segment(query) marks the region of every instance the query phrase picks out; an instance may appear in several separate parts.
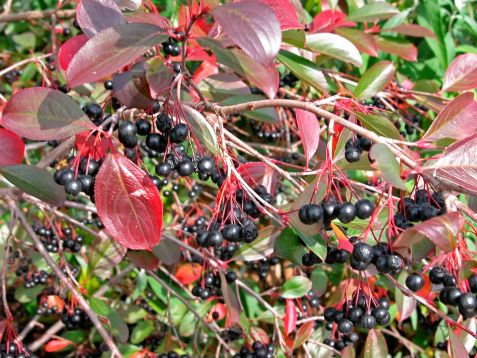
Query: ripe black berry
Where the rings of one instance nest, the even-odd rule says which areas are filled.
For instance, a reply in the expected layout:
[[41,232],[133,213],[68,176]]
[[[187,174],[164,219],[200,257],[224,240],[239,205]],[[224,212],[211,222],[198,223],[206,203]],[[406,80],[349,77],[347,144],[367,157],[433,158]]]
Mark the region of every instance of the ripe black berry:
[[226,280],[229,284],[235,282],[235,281],[237,278],[237,274],[233,271],[228,271],[225,276],[226,278]]
[[406,279],[406,285],[411,291],[416,292],[418,291],[424,286],[425,282],[424,278],[419,274],[415,273],[409,275]]
[[136,138],[137,130],[135,124],[129,121],[125,121],[119,125],[118,136],[119,140],[124,146],[128,148],[132,148],[136,146],[137,144],[137,136]]
[[402,271],[403,263],[403,259],[398,255],[392,254],[387,257],[387,265],[389,269],[392,273],[396,274]]
[[358,200],[355,204],[357,217],[361,219],[365,219],[369,218],[372,214],[374,210],[374,204],[370,201],[367,199],[360,199],[362,200]]
[[154,150],[159,152],[166,147],[162,136],[156,133],[151,133],[146,136],[146,145],[149,149]]
[[187,139],[189,132],[187,125],[183,123],[178,123],[172,130],[170,134],[170,138],[171,142],[176,143],[180,143]]
[[250,243],[254,241],[257,237],[258,235],[258,231],[256,227],[253,222],[248,222],[247,224],[243,226],[242,231],[242,235],[243,239],[246,243]]
[[172,171],[172,167],[170,163],[166,162],[162,162],[164,163],[158,163],[155,168],[155,171],[158,176],[164,177],[168,177]]
[[112,90],[113,88],[113,82],[110,80],[108,80],[104,82],[104,86],[106,90]]
[[308,225],[318,223],[322,221],[323,219],[323,210],[321,206],[314,204],[309,204],[301,207],[299,211],[299,218],[301,222]]
[[354,220],[356,216],[356,208],[352,203],[348,202],[344,202],[344,203],[337,207],[337,218],[343,223],[348,223]]
[[372,143],[368,138],[366,138],[362,137],[357,140],[357,146],[363,151],[368,151],[371,149]]
[[208,233],[207,240],[208,246],[219,246],[223,243],[224,239],[220,231],[211,231]]
[[80,170],[82,174],[87,174],[93,177],[98,173],[99,169],[100,166],[98,161],[91,159],[88,160],[88,158],[83,158],[80,163]]
[[462,293],[457,300],[457,303],[460,310],[468,311],[472,311],[476,309],[477,307],[477,298],[471,293]]
[[184,159],[183,161],[179,163],[177,170],[178,174],[183,177],[188,176],[192,174],[194,170],[194,166],[191,160],[189,159]]
[[350,320],[346,319],[344,319],[339,322],[338,323],[338,331],[344,334],[349,333],[351,332],[353,328],[353,324]]
[[136,126],[138,136],[139,135],[144,136],[149,134],[151,130],[151,123],[147,120],[142,119],[135,122]]
[[372,247],[370,245],[361,242],[361,243],[356,244],[353,248],[353,258],[360,262],[366,263],[370,263],[372,260],[374,255],[374,251]]
[[476,293],[477,293],[477,275],[473,273],[468,279],[469,289],[470,287],[471,292]]
[[214,162],[211,158],[207,157],[203,157],[198,163],[197,165],[197,169],[199,173],[205,174],[209,174],[213,171],[214,167]]
[[227,224],[222,230],[222,234],[225,240],[226,240],[230,242],[240,242],[242,238],[242,229],[239,225],[235,224]]
[[345,157],[346,161],[350,163],[357,162],[360,160],[361,154],[362,153],[359,148],[355,147],[350,148],[345,150]]
[[79,194],[82,190],[82,185],[80,180],[78,179],[74,179],[70,181],[68,181],[65,185],[65,192],[67,193],[75,196]]
[[360,320],[359,322],[359,326],[366,329],[371,329],[375,327],[377,322],[375,317],[369,314],[365,314]]
[[88,175],[80,175],[79,177],[78,175],[78,179],[81,183],[82,190],[85,194],[90,195],[94,194],[94,179],[92,176]]

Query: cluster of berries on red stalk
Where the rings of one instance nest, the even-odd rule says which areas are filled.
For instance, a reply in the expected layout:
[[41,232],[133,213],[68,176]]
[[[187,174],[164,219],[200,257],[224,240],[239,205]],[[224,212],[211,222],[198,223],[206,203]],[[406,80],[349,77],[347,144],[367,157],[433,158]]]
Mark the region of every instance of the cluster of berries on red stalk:
[[64,249],[74,253],[78,252],[81,250],[83,242],[83,237],[79,235],[75,235],[72,229],[68,227],[62,228],[57,231],[60,236],[59,238],[52,229],[38,223],[37,222],[34,226],[35,233],[37,234],[48,252],[58,252],[60,245]]
[[214,296],[221,296],[221,283],[220,276],[211,272],[207,272],[199,282],[192,290],[192,294],[196,297],[199,297],[204,300]]
[[235,341],[243,337],[243,329],[239,326],[233,326],[227,329],[226,329],[221,332],[221,336],[226,342]]
[[51,307],[47,301],[44,301],[38,308],[36,313],[39,315],[48,316],[52,315],[53,314],[57,314],[59,309],[57,305],[52,305]]
[[[94,201],[94,187],[95,179],[102,163],[91,158],[82,158],[80,162],[77,176],[73,167],[67,168],[61,168],[54,173],[54,179],[57,184],[64,186],[65,192],[68,194],[75,196],[82,192],[90,197],[91,201]],[[69,162],[73,162],[74,158],[71,158]]]
[[273,256],[268,258],[263,258],[262,260],[254,262],[249,263],[249,266],[250,264],[252,270],[256,271],[261,279],[264,279],[267,275],[271,267],[277,265],[280,261],[279,257],[277,256]]
[[325,321],[327,322],[325,328],[330,331],[333,330],[333,335],[337,339],[325,338],[324,343],[340,351],[344,349],[347,345],[352,345],[359,340],[359,336],[353,329],[357,327],[367,330],[373,329],[378,325],[385,326],[392,320],[388,310],[390,306],[389,301],[385,298],[376,299],[367,295],[361,291],[356,290],[353,294],[352,299],[343,303],[341,309],[333,307],[329,307],[325,309],[324,314]]
[[89,317],[82,309],[78,307],[71,309],[65,307],[61,315],[61,320],[65,326],[69,330],[82,329],[86,329],[91,326],[91,322]]
[[351,163],[359,161],[363,152],[364,151],[368,151],[371,149],[372,143],[369,139],[362,137],[355,138],[357,139],[352,138],[347,141],[345,145],[345,158],[347,162]]
[[405,198],[399,202],[398,211],[394,216],[394,222],[397,227],[405,229],[412,227],[414,222],[425,221],[437,216],[444,214],[446,211],[445,201],[441,193],[437,192],[430,193],[427,189],[418,189],[414,195],[414,199],[409,197]]
[[274,347],[270,344],[266,345],[259,341],[257,341],[252,344],[250,348],[245,346],[241,348],[240,352],[233,355],[233,358],[274,358]]
[[258,138],[262,138],[269,141],[274,141],[278,139],[285,133],[284,128],[273,124],[260,122],[252,120],[251,119],[250,124],[252,131]]
[[[443,267],[439,266],[434,266],[429,272],[429,279],[432,284],[442,286],[439,295],[439,300],[444,304],[457,307],[461,315],[466,318],[475,317],[477,314],[477,296],[477,275],[474,273],[467,279],[467,285],[464,285],[460,288],[458,287],[456,278]],[[406,286],[412,291],[416,292],[423,288],[425,284],[425,281],[422,275],[418,273],[411,273],[406,279]]]
[[168,41],[162,43],[162,47],[165,54],[166,55],[176,57],[174,56],[178,56],[181,54],[181,50],[180,46],[178,42],[171,38],[170,37]]
[[12,341],[5,344],[1,344],[0,347],[0,357],[3,358],[36,358],[37,356],[33,353],[26,347],[13,341]]

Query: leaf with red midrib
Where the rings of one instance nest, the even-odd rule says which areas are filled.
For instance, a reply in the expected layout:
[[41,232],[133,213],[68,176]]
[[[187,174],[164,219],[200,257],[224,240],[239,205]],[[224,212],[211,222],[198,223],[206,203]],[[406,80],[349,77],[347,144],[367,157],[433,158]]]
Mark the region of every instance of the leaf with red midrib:
[[4,128],[0,128],[0,166],[6,166],[18,164],[22,163],[25,148],[25,144],[17,134],[9,130]]
[[304,149],[306,160],[306,165],[308,168],[309,161],[315,153],[318,147],[320,135],[320,126],[315,114],[300,109],[296,109],[296,117],[299,133],[300,138]]
[[158,191],[149,175],[120,153],[108,155],[99,172],[95,184],[95,200],[98,213],[107,231],[119,243],[132,250],[150,250],[160,242],[163,218],[163,205]]
[[66,71],[71,60],[76,54],[84,45],[88,41],[88,37],[84,34],[81,34],[76,36],[72,37],[62,44],[59,50],[58,55],[58,59],[60,66],[63,71]]
[[296,306],[293,299],[286,299],[286,304],[284,320],[284,330],[286,335],[288,336],[292,332],[295,330],[297,321],[297,315]]
[[295,9],[289,0],[258,0],[262,3],[268,5],[272,9],[280,23],[281,30],[283,31],[291,29],[303,29],[304,26],[298,21],[298,17]]
[[462,91],[477,88],[477,54],[468,53],[458,56],[449,66],[445,74],[443,87],[443,91]]

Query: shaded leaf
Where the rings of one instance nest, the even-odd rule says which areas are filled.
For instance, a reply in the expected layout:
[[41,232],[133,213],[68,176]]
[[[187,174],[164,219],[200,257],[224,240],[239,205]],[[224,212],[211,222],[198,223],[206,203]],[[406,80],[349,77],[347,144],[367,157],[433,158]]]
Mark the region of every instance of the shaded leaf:
[[99,80],[103,77],[115,72],[135,60],[147,51],[151,47],[167,39],[166,35],[161,33],[162,29],[154,25],[139,23],[126,23],[105,29],[89,40],[77,53],[71,61],[66,72],[67,84],[71,89],[82,84]]
[[260,2],[270,7],[273,11],[280,24],[281,31],[292,29],[302,29],[304,26],[298,21],[298,17],[295,9],[289,0],[257,0]]
[[281,40],[280,24],[272,9],[268,6],[259,2],[253,1],[245,1],[237,3],[229,3],[212,9],[211,13],[232,41],[245,51],[253,60],[263,64],[271,64],[279,51]]
[[340,28],[336,30],[337,34],[347,39],[353,43],[359,51],[370,55],[370,56],[378,57],[378,47],[375,39],[373,35],[366,33],[362,30],[353,28]]
[[436,119],[432,123],[430,127],[420,141],[423,142],[432,142],[443,138],[462,139],[466,137],[477,130],[477,122],[475,119],[477,115],[477,103],[474,99],[472,93],[463,93],[450,102],[438,115]]
[[310,290],[312,286],[312,282],[306,277],[302,276],[294,276],[283,284],[281,290],[281,297],[290,299],[299,298],[305,295]]
[[113,76],[113,96],[123,105],[129,108],[133,108],[146,109],[152,106],[154,102],[151,97],[148,82],[146,78],[146,70],[144,61],[133,66],[131,70]]
[[319,297],[320,297],[326,293],[327,288],[328,278],[325,272],[322,268],[315,268],[311,273],[310,278],[312,282],[312,289],[315,294]]
[[291,52],[284,50],[280,50],[278,57],[279,61],[283,63],[293,74],[303,81],[312,86],[316,89],[323,92],[327,92],[328,85],[326,79],[323,74],[319,69],[317,65],[311,61],[303,57],[297,55]]
[[308,35],[306,38],[306,47],[312,51],[338,59],[342,61],[351,63],[360,68],[362,64],[361,56],[357,48],[348,40],[341,36],[330,33],[318,33],[316,34]]
[[282,230],[272,226],[270,226],[260,230],[259,235],[256,240],[249,244],[243,243],[234,255],[232,260],[243,260],[247,262],[262,260],[270,255],[274,252],[274,248],[276,239]]
[[153,252],[156,257],[159,258],[160,262],[167,265],[171,265],[175,264],[179,262],[181,257],[181,253],[179,245],[173,241],[166,237],[163,237],[158,245],[153,248]]
[[76,19],[82,31],[90,38],[94,36],[97,33],[107,28],[125,23],[125,21],[120,9],[113,0],[81,0],[76,9]]
[[94,272],[98,276],[104,279],[110,275],[111,271],[118,263],[122,261],[126,254],[127,249],[106,235],[104,231],[100,231],[98,237],[95,238],[92,245],[88,259],[88,268],[90,272]]
[[[396,304],[399,314],[399,322],[402,322],[410,317],[413,312],[415,311],[417,302],[414,298],[403,294],[399,287],[395,286],[394,291]],[[398,282],[405,286],[405,281],[409,273],[402,271],[398,278]]]
[[477,163],[475,159],[477,154],[477,134],[455,143],[447,148],[446,149],[442,157],[435,162],[432,166],[427,166],[423,168],[423,172],[437,177],[441,180],[461,187],[477,194]]
[[241,307],[236,294],[230,287],[227,282],[227,281],[223,272],[219,272],[221,283],[221,288],[227,310],[226,323],[226,328],[236,324],[240,324],[240,317]]
[[63,204],[66,199],[66,195],[63,187],[57,184],[53,179],[52,175],[45,169],[27,165],[18,165],[14,166],[8,166],[0,167],[0,172],[4,177],[18,188],[26,193],[54,206],[59,206]]
[[[474,346],[476,341],[476,338],[475,338],[467,332],[463,330],[462,330],[459,337],[460,342],[462,343],[465,348],[466,352],[470,352]],[[470,318],[467,318],[462,324],[472,332],[476,332],[477,330],[477,319],[474,317]]]
[[380,331],[375,329],[370,329],[365,344],[363,358],[387,358],[388,352],[386,341],[384,337]]
[[165,29],[171,27],[170,23],[168,19],[158,14],[152,12],[136,11],[136,12],[124,14],[127,22],[132,23],[146,23],[158,26]]
[[470,53],[461,55],[454,59],[446,71],[442,90],[450,92],[451,91],[457,92],[458,91],[463,91],[477,88],[477,54]]
[[285,311],[284,322],[284,331],[287,336],[295,330],[297,321],[297,316],[298,316],[295,303],[293,299],[286,299]]
[[459,357],[465,357],[469,356],[469,354],[464,345],[459,339],[459,337],[450,328],[449,333],[449,340],[451,357],[455,358]]
[[0,128],[0,166],[9,166],[22,163],[25,149],[25,145],[21,138],[15,133],[9,130],[4,128]]
[[428,254],[425,252],[415,252],[415,247],[421,241],[426,239],[430,241],[439,248],[446,252],[450,252],[456,248],[456,238],[464,224],[464,220],[461,214],[457,212],[452,212],[439,216],[435,217],[424,222],[417,224],[406,230],[394,241],[393,246],[398,250],[404,254],[410,249],[413,253],[413,256],[420,256]]
[[387,146],[386,144],[378,143],[373,145],[370,151],[371,156],[376,159],[375,165],[381,172],[383,177],[388,183],[397,188],[404,190],[407,190],[404,183],[400,176],[401,170],[395,156]]
[[220,74],[213,75],[201,81],[198,86],[202,93],[207,97],[215,101],[219,102],[225,100],[230,97],[238,95],[246,96],[252,94],[249,88],[239,77],[232,73],[218,73]]
[[361,22],[374,22],[380,20],[387,19],[399,13],[399,10],[392,5],[386,2],[374,2],[365,5],[357,9],[347,17],[347,20]]
[[266,188],[269,193],[275,193],[278,180],[276,172],[266,164],[262,162],[248,162],[240,165],[237,169],[237,171],[245,182],[253,187],[253,186],[262,185]]
[[287,259],[296,264],[301,265],[303,255],[308,252],[307,248],[303,245],[298,235],[290,228],[285,228],[275,242],[275,254],[280,257]]
[[184,106],[184,111],[186,115],[188,124],[191,130],[192,134],[195,139],[201,143],[213,154],[219,153],[219,146],[217,142],[217,137],[214,130],[201,113],[190,107]]
[[358,101],[364,100],[370,98],[385,88],[391,81],[394,77],[395,68],[392,62],[388,61],[382,61],[375,64],[366,71],[362,76],[359,81],[357,86],[354,91],[354,95]]
[[387,138],[400,139],[400,135],[399,131],[394,124],[388,118],[381,116],[373,114],[367,114],[358,112],[354,113],[358,118],[361,123],[365,128],[370,130],[379,135]]
[[314,322],[307,322],[303,324],[302,324],[296,333],[293,345],[293,349],[297,349],[303,346],[303,345],[306,341],[312,337],[314,330]]
[[394,38],[385,38],[378,36],[375,37],[377,42],[379,50],[392,54],[396,55],[406,60],[414,62],[417,61],[417,56],[418,52],[416,47],[411,43],[407,41],[403,40],[399,40]]
[[138,267],[147,270],[155,270],[159,265],[159,259],[151,251],[143,250],[139,250],[135,251],[127,251],[127,258],[132,262]]
[[298,128],[298,132],[303,146],[306,160],[306,166],[308,167],[310,159],[314,156],[318,147],[320,136],[320,126],[316,115],[310,112],[299,109],[295,110],[296,115],[296,119]]
[[33,87],[18,91],[11,96],[3,112],[1,119],[0,124],[21,136],[29,139],[40,140],[56,140],[66,138],[78,133],[94,128],[94,126],[87,116],[73,100],[68,96],[60,91],[49,88],[39,87]]
[[134,328],[131,334],[131,343],[136,344],[138,344],[145,340],[154,330],[154,326],[152,321],[148,320],[150,321],[140,321]]
[[123,155],[116,153],[107,156],[96,178],[95,185],[95,201],[98,213],[107,231],[121,244],[132,250],[150,250],[159,243],[161,236],[163,216],[163,207],[160,195],[150,176]]
[[154,61],[147,72],[146,76],[149,84],[151,97],[156,98],[162,95],[170,89],[174,78],[175,74],[171,68],[163,63],[162,62],[158,65],[154,65]]
[[92,310],[98,315],[106,317],[109,321],[113,335],[117,336],[121,343],[125,343],[127,340],[129,335],[129,331],[128,327],[119,314],[109,305],[103,301],[97,298],[93,297],[89,297],[88,301]]

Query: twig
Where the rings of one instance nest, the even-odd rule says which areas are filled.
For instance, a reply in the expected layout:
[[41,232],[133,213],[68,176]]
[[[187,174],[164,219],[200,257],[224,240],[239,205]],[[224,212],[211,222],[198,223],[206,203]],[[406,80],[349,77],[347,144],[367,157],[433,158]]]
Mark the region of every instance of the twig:
[[29,11],[18,13],[12,14],[0,15],[0,23],[5,23],[19,21],[28,21],[46,18],[48,18],[55,14],[58,19],[65,19],[70,18],[74,16],[76,12],[74,9],[70,10],[61,10],[53,9],[55,10],[33,11]]
[[75,142],[75,137],[71,137],[60,144],[55,148],[49,152],[47,156],[46,156],[41,160],[37,163],[37,167],[41,168],[45,168],[47,167],[58,158],[65,155],[66,153],[70,151],[73,146]]

